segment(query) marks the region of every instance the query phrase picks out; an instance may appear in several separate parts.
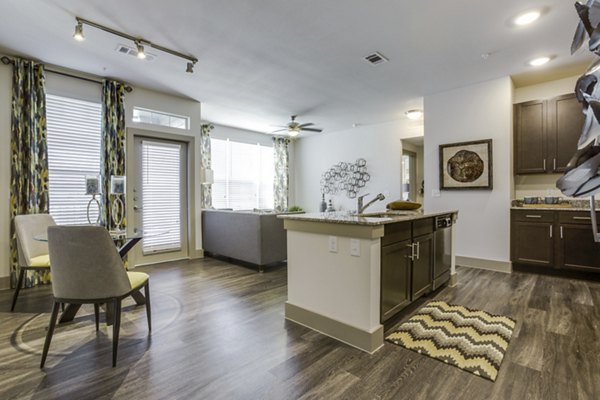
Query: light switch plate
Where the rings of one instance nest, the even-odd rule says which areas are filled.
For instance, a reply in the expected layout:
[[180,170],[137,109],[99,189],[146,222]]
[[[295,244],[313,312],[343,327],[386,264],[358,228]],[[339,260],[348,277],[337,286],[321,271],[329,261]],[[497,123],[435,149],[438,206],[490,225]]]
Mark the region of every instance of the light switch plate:
[[350,242],[350,254],[351,256],[360,257],[360,240],[358,239],[351,239]]
[[336,253],[338,252],[338,244],[337,237],[335,236],[329,236],[329,252]]
[[441,197],[441,194],[440,190],[437,189],[433,189],[432,192],[432,197]]

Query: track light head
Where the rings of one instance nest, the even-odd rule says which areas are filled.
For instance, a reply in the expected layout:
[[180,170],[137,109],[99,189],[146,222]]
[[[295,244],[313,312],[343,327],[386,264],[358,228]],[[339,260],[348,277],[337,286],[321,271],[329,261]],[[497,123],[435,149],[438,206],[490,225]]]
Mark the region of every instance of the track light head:
[[83,25],[79,20],[75,28],[75,31],[73,35],[73,38],[78,41],[83,41],[85,40],[85,36],[83,34]]
[[191,61],[187,63],[186,72],[189,73],[193,73],[194,71],[193,69],[196,62],[192,62]]
[[137,58],[142,59],[142,60],[146,58],[144,47],[141,42],[137,41],[136,40],[135,44],[137,48]]

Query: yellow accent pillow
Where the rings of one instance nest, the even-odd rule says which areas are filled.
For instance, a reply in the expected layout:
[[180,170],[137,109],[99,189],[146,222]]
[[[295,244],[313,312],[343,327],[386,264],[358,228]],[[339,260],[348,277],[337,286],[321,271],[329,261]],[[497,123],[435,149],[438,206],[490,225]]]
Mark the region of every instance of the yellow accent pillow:
[[136,272],[128,271],[127,273],[132,289],[135,289],[139,288],[145,284],[149,278],[149,275],[145,273],[141,272]]
[[29,266],[34,267],[50,267],[50,264],[49,255],[42,255],[40,256],[34,257],[29,260]]
[[391,210],[415,210],[421,207],[421,204],[419,203],[407,201],[402,201],[398,200],[400,201],[395,201],[387,204],[387,208]]

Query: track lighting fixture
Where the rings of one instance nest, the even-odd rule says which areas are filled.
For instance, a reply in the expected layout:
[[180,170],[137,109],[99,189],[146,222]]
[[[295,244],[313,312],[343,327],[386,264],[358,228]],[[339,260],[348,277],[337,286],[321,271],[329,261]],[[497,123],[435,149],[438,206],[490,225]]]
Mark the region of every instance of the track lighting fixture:
[[75,31],[73,35],[73,38],[78,41],[83,41],[85,40],[85,36],[83,34],[83,26],[81,22],[79,20],[75,28]]
[[140,41],[136,41],[135,43],[137,50],[137,58],[141,59],[145,59],[146,57],[144,47]]
[[195,63],[196,62],[188,62],[187,65],[186,71],[187,73],[191,73],[195,72],[193,70]]
[[75,32],[73,38],[78,41],[83,41],[85,38],[83,34],[83,26],[84,24],[132,41],[135,45],[137,49],[137,57],[140,59],[146,59],[145,47],[147,46],[186,60],[188,61],[186,67],[186,72],[193,73],[193,69],[198,60],[194,57],[156,44],[139,37],[136,37],[113,29],[79,17],[76,17],[77,24],[75,28]]

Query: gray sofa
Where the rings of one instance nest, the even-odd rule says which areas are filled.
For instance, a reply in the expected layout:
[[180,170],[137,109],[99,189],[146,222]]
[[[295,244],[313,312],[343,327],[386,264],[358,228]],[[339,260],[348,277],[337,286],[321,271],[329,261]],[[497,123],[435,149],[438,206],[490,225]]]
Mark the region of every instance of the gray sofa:
[[283,220],[277,218],[278,214],[252,211],[210,210],[205,208],[202,212],[202,238],[204,251],[216,255],[220,255],[254,264],[258,266],[261,273],[265,265],[287,260],[287,244],[286,233],[283,227]]

